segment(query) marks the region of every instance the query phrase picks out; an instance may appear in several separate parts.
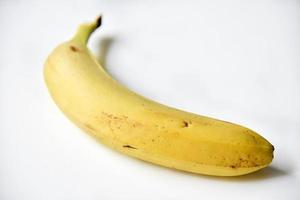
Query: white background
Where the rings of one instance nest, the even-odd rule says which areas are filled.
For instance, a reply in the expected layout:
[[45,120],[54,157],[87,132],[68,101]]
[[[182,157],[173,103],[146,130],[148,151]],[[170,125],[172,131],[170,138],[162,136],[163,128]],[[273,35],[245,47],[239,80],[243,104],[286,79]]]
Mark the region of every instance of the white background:
[[[0,0],[0,200],[96,200],[116,199],[129,200],[224,199],[287,199],[292,200],[300,198],[300,144],[300,1],[292,0],[205,1],[195,0],[132,0],[44,1]],[[259,132],[275,146],[275,158],[270,167],[257,173],[237,178],[218,178],[185,173],[157,166],[133,159],[115,152],[95,141],[76,127],[60,112],[51,99],[44,84],[42,73],[44,60],[56,45],[70,38],[80,22],[94,19],[99,13],[103,14],[103,27],[92,36],[89,45],[111,74],[119,81],[138,93],[165,104],[193,112],[242,124]]]

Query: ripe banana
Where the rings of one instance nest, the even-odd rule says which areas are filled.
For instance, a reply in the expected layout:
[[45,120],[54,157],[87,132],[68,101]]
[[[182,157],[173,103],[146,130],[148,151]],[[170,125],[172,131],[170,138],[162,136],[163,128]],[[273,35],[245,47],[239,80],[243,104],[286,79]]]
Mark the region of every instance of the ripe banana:
[[56,103],[66,116],[78,126],[105,144],[119,151],[142,160],[168,167],[190,172],[208,175],[223,176],[236,176],[250,173],[268,166],[272,160],[274,147],[265,139],[250,129],[231,123],[182,111],[154,102],[131,91],[113,79],[101,66],[86,46],[89,38],[93,31],[101,25],[101,17],[92,22],[80,25],[74,37],[70,40],[58,46],[48,57],[44,69],[44,77],[50,93]]

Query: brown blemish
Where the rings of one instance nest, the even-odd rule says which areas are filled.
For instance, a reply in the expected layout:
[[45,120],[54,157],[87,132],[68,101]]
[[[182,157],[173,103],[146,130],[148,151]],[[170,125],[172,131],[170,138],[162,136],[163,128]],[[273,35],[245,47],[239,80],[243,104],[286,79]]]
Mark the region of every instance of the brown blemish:
[[70,47],[71,51],[76,52],[80,51],[79,50],[78,48],[72,45]]
[[182,123],[183,123],[182,126],[184,128],[189,127],[189,122],[183,120]]
[[95,129],[92,125],[88,124],[84,124],[84,126],[90,130],[95,131]]
[[230,165],[231,168],[234,169],[237,167],[234,165]]
[[255,167],[259,166],[259,164],[255,163],[253,163],[254,168]]
[[138,149],[134,147],[129,145],[123,145],[124,148],[136,149]]
[[143,125],[139,122],[131,119],[128,116],[124,115],[116,115],[101,111],[101,116],[96,116],[97,119],[103,121],[107,122],[109,125],[114,126],[119,126],[123,125],[127,126],[136,127]]

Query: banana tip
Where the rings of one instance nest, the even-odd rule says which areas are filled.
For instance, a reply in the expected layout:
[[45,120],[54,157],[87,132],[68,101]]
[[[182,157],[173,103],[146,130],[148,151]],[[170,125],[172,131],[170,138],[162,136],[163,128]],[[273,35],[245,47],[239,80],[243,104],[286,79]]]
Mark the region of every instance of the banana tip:
[[96,26],[97,28],[101,26],[102,22],[102,16],[101,15],[97,17],[96,20]]

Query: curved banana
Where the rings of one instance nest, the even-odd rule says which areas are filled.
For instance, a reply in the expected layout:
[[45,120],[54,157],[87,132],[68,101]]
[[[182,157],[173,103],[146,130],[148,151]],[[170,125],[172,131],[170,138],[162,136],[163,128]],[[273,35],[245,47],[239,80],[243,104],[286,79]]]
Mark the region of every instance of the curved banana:
[[78,126],[98,139],[105,144],[123,153],[149,162],[168,167],[195,173],[220,176],[235,176],[250,173],[265,167],[272,161],[274,148],[266,139],[249,129],[235,124],[178,110],[147,99],[129,90],[114,80],[101,66],[86,46],[88,40],[91,34],[101,23],[101,16],[95,22],[80,25],[75,35],[71,40],[60,45],[50,54],[45,64],[44,73],[45,80],[52,97],[61,110]]

